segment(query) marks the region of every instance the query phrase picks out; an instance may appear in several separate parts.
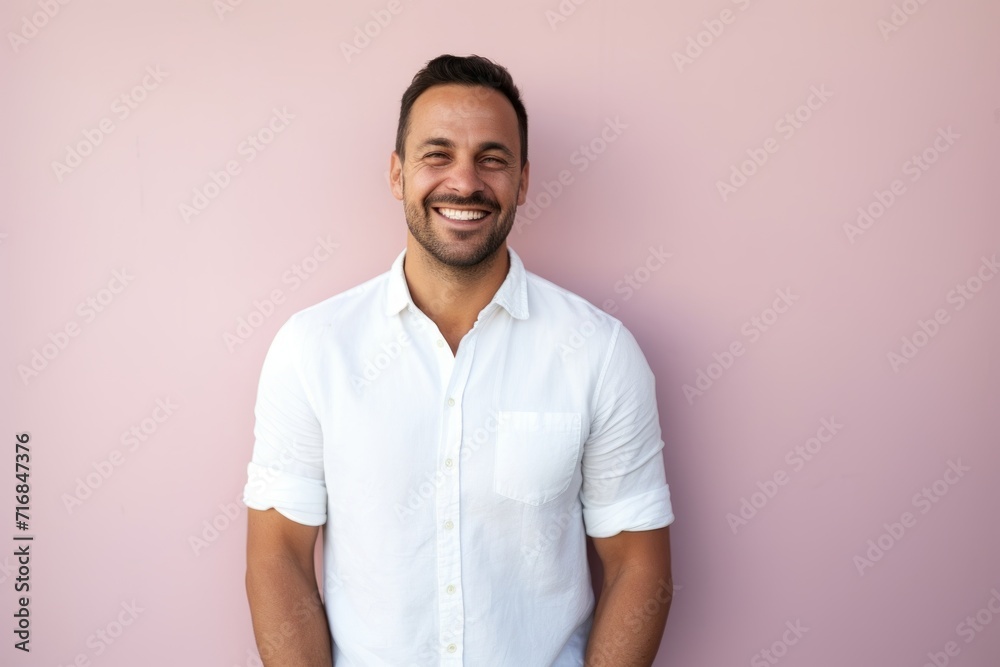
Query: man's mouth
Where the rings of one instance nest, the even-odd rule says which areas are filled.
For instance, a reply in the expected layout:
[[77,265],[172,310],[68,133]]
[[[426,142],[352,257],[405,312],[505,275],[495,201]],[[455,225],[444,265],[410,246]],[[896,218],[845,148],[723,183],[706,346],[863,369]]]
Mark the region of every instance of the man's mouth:
[[451,220],[458,221],[474,221],[479,220],[489,215],[490,211],[479,209],[459,209],[440,207],[435,207],[434,210],[444,217]]

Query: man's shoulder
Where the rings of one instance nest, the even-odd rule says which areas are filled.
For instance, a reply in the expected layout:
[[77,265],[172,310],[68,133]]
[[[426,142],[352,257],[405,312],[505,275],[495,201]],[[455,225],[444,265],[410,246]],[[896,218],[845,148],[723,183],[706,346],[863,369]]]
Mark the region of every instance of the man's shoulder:
[[532,317],[539,316],[546,319],[551,319],[556,326],[562,326],[575,324],[591,326],[612,332],[623,326],[621,321],[574,292],[536,274],[525,270],[528,287],[529,311]]
[[300,336],[323,331],[329,331],[333,327],[336,331],[345,323],[359,323],[366,312],[383,308],[385,287],[390,272],[386,271],[363,282],[301,309],[292,314],[285,323],[284,327],[295,330]]
[[578,353],[585,349],[594,350],[595,359],[612,359],[609,355],[614,354],[620,369],[633,369],[641,366],[648,367],[643,353],[636,338],[623,322],[579,295],[536,274],[526,271],[530,314],[528,321],[534,320],[542,326],[545,334],[551,335],[558,345],[561,358],[569,358],[571,351],[573,359],[579,359]]

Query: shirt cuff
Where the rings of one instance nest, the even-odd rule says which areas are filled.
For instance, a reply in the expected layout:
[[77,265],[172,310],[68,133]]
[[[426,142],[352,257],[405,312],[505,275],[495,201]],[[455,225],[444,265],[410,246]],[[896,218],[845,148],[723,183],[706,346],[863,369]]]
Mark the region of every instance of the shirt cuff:
[[244,490],[244,504],[251,509],[265,510],[273,507],[282,515],[298,523],[311,526],[323,525],[327,518],[327,497],[325,483],[321,480],[298,476],[277,470],[252,462],[248,464],[248,481]]
[[630,498],[625,499],[608,506],[591,508],[583,507],[583,515],[587,534],[591,537],[600,538],[611,537],[623,531],[641,531],[657,529],[670,525],[674,520],[668,485],[664,486]]

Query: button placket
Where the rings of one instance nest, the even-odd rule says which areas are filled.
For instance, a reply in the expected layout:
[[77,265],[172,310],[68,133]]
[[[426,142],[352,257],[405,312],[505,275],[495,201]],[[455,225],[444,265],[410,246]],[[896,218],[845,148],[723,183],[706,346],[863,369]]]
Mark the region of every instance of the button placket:
[[440,645],[443,649],[442,658],[450,664],[461,664],[464,633],[464,607],[461,592],[460,470],[459,461],[463,423],[462,399],[471,367],[471,358],[475,345],[475,335],[471,332],[464,340],[457,356],[451,356],[449,348],[439,347],[439,358],[447,357],[448,377],[442,410],[442,431],[437,459],[445,481],[438,490],[437,498],[438,526],[437,545],[438,560],[437,573],[439,585],[438,605],[439,613]]
[[437,497],[438,525],[438,573],[439,591],[438,600],[440,639],[442,650],[442,663],[462,665],[464,633],[464,607],[462,590],[460,501],[461,495],[461,469],[460,462],[462,435],[464,423],[463,400],[478,339],[483,330],[481,326],[465,335],[456,356],[451,357],[450,348],[442,351],[442,356],[447,356],[452,363],[442,413],[443,430],[439,447],[439,464],[445,472],[446,484],[440,488]]

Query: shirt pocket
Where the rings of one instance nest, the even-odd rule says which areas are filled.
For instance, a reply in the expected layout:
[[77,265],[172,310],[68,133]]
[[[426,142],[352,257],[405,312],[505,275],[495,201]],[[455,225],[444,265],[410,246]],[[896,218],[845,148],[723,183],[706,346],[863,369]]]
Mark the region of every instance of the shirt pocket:
[[531,505],[541,505],[557,497],[567,489],[574,475],[580,448],[581,414],[570,412],[545,412],[499,411],[494,466],[494,491],[502,496]]

